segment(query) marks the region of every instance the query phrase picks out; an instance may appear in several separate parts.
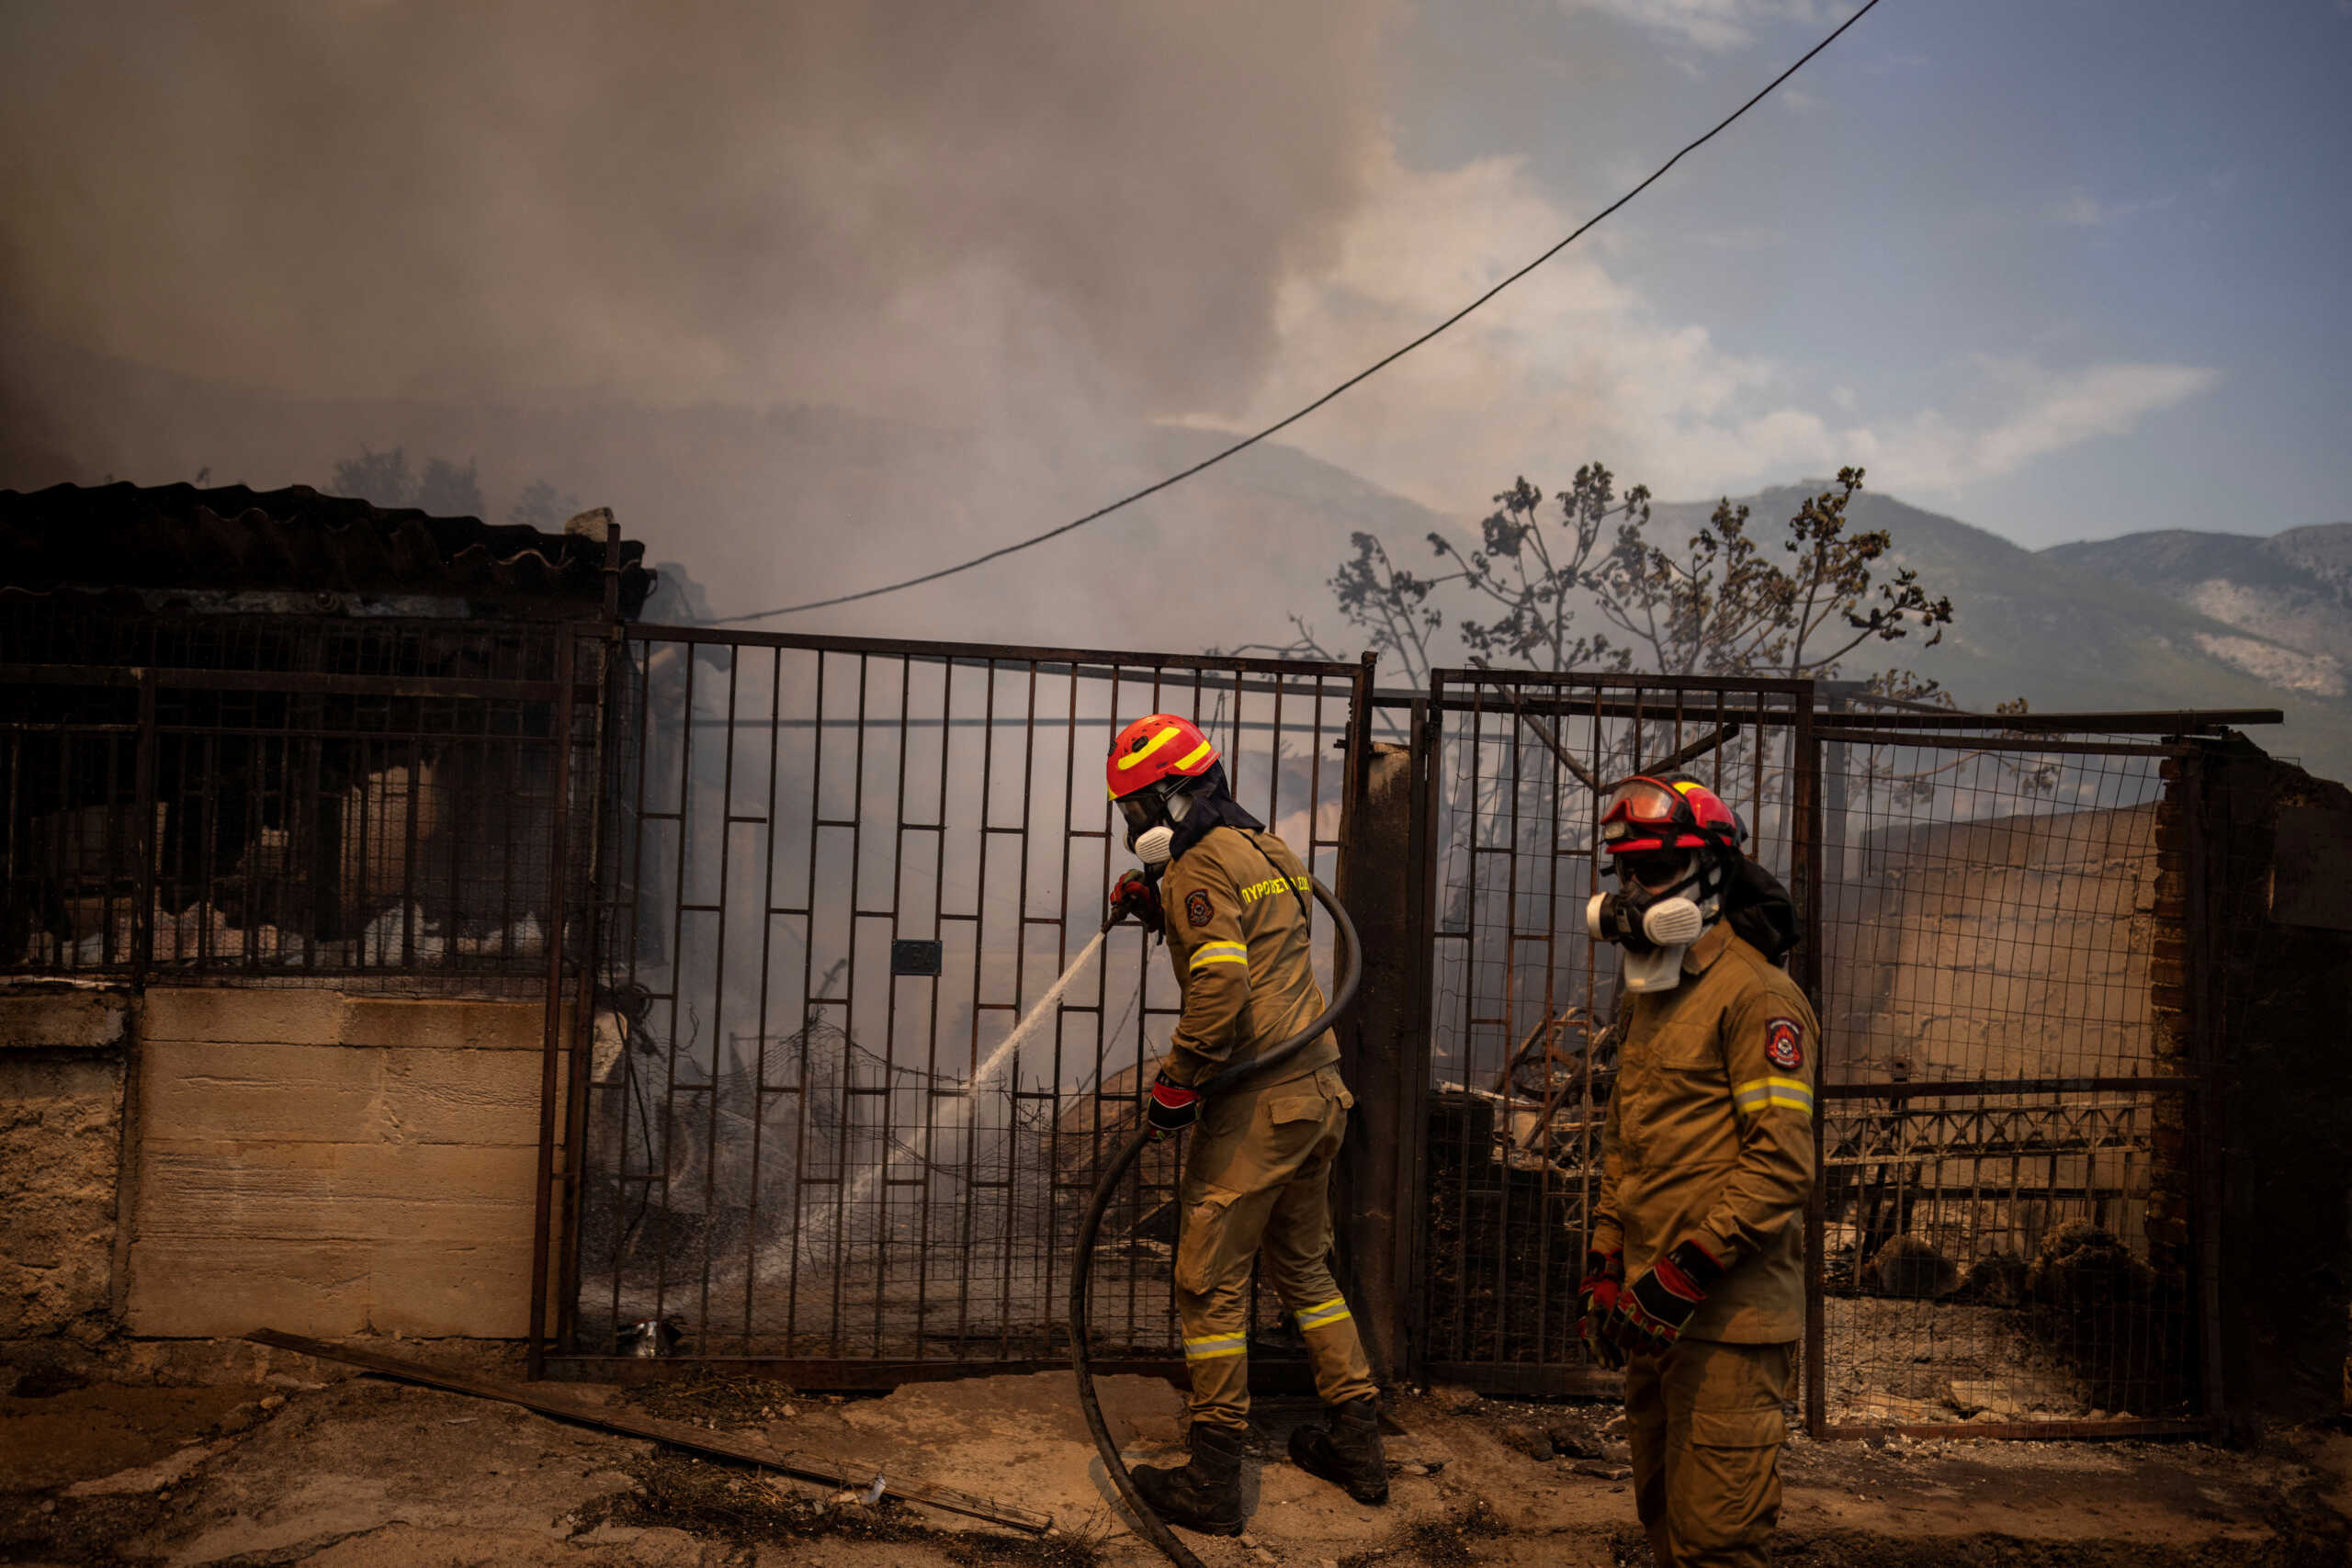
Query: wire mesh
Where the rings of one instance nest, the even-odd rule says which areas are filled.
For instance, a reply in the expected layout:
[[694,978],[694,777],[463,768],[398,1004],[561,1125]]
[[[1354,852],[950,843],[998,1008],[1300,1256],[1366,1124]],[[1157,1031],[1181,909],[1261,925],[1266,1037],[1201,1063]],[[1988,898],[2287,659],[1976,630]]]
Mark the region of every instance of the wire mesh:
[[[606,890],[600,984],[616,1003],[590,1064],[573,1335],[577,1354],[613,1354],[632,1325],[652,1318],[680,1326],[684,1354],[820,1361],[1020,1361],[1061,1355],[1069,1237],[1107,1155],[1137,1126],[1141,1074],[1181,1008],[1164,956],[1131,924],[1111,932],[1087,965],[1114,874],[1131,863],[1098,771],[1120,726],[1153,710],[1193,717],[1220,747],[1235,794],[1330,883],[1336,879],[1357,668],[632,628],[607,778]],[[1177,1349],[1168,1288],[1180,1144],[1151,1148],[1104,1224],[1092,1287],[1100,1354],[1166,1358]],[[1257,1315],[1268,1343],[1281,1335],[1270,1302]]]
[[1634,773],[1680,767],[1713,786],[1748,825],[1750,852],[1786,882],[1792,874],[1798,843],[1792,723],[1810,692],[1806,682],[1677,681],[1657,676],[1554,675],[1441,671],[1430,695],[1438,724],[1429,1156],[1430,1219],[1423,1250],[1424,1346],[1446,1377],[1526,1377],[1538,1369],[1592,1370],[1577,1333],[1576,1285],[1589,1238],[1602,1116],[1615,1072],[1616,959],[1586,932],[1585,903],[1601,889],[1596,790]]
[[2193,1189],[2183,1039],[2162,1025],[2153,971],[2166,937],[2164,747],[1998,735],[1890,736],[1826,743],[1822,1016],[1829,1043],[1823,1103],[1823,1325],[1827,1418],[1832,1425],[2170,1419],[2197,1414],[2188,1205]]

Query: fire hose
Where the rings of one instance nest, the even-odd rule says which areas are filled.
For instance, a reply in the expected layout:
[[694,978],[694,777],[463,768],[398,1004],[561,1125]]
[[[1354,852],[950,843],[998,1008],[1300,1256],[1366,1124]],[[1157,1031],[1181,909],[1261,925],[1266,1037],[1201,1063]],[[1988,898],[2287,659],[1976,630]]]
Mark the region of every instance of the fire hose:
[[[1107,1473],[1148,1539],[1180,1568],[1202,1568],[1201,1562],[1142,1499],[1111,1435],[1096,1393],[1090,1355],[1089,1287],[1098,1229],[1115,1191],[1154,1135],[1147,1129],[1130,1138],[1103,1168],[1074,1239],[1069,1318],[1080,1403]],[[1224,1069],[1194,1086],[1205,1100],[1251,1079],[1263,1079],[1327,1031],[1353,1001],[1363,970],[1358,935],[1345,909],[1317,880],[1311,891],[1333,918],[1341,941],[1334,965],[1344,969],[1327,1008],[1295,1034],[1247,1061]]]

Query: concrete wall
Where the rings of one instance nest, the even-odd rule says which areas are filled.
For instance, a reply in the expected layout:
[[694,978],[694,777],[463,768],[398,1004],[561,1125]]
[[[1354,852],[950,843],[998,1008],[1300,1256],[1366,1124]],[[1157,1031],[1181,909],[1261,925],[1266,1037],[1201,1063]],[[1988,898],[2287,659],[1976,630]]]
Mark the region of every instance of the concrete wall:
[[1829,1075],[1842,1080],[2006,1077],[2061,1075],[2132,1076],[2156,1071],[2150,999],[2156,895],[2155,808],[2152,806],[1901,829],[1872,833],[1860,847],[1858,876],[1831,891],[1824,977],[1834,1055]]
[[113,1326],[122,1118],[130,1002],[120,996],[82,989],[41,988],[0,998],[0,1340],[62,1335],[85,1342],[103,1337]]
[[144,1000],[135,1109],[136,1191],[129,1251],[127,1326],[137,1335],[232,1336],[263,1325],[325,1337],[373,1330],[423,1336],[516,1337],[526,1332],[543,1013],[539,1003],[362,998],[321,989],[151,988]]

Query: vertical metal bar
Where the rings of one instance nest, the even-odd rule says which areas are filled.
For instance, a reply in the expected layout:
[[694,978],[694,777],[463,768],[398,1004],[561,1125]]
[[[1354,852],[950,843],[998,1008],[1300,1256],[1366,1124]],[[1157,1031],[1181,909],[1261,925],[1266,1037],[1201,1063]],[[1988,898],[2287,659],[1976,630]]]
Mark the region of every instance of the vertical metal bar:
[[[727,644],[727,715],[718,737],[722,750],[720,806],[718,817],[718,884],[714,902],[712,1015],[710,1029],[711,1056],[705,1109],[705,1126],[702,1265],[698,1298],[698,1319],[707,1342],[714,1248],[710,1237],[717,1228],[719,1103],[725,1092],[729,1043],[725,1027],[729,903],[731,880],[732,791],[742,649],[741,644]],[[747,1231],[744,1241],[747,1270],[754,1243]]]
[[548,897],[549,909],[538,1148],[534,1198],[535,1216],[526,1351],[526,1379],[536,1381],[544,1375],[558,1062],[564,1001],[562,980],[563,923],[560,918],[569,822],[570,733],[572,720],[574,646],[569,627],[560,635],[558,647],[557,743],[551,763],[554,780]]
[[[889,940],[893,952],[900,934],[900,908],[905,869],[908,742],[910,732],[911,660],[898,660],[900,677],[896,735],[888,915]],[[886,1027],[884,1054],[891,1073],[897,1071],[899,991],[895,962],[886,973]],[[917,1282],[911,1356],[922,1359],[926,1235],[918,1229],[915,1238],[914,1259]],[[930,1083],[922,1082],[916,1101],[921,1120],[919,1170],[927,1194],[933,1154]],[[886,1164],[882,1187],[885,1202],[886,1235],[889,1190],[886,1145]],[[886,1105],[895,1104],[897,1090],[886,1074]]]
[[[1792,874],[1799,908],[1801,943],[1796,953],[1796,979],[1816,1009],[1816,1022],[1827,1010],[1821,996],[1822,972],[1821,823],[1820,750],[1815,737],[1814,687],[1808,681],[1795,701],[1791,743],[1795,777],[1790,821]],[[1824,1356],[1826,1345],[1824,1125],[1818,1114],[1811,1119],[1815,1175],[1805,1209],[1805,1332],[1804,1359],[1805,1420],[1808,1436],[1819,1441],[1827,1430]],[[1826,1081],[1831,1055],[1826,1036],[1817,1045],[1816,1079]]]
[[[960,1092],[968,1107],[966,1119],[967,1150],[978,1148],[978,1089],[974,1081],[981,1057],[978,1043],[982,985],[988,944],[987,894],[990,859],[989,822],[993,787],[997,660],[990,657],[985,663],[976,876],[972,924],[974,957],[967,1063]],[[978,1201],[977,1181],[967,1181],[960,1246],[967,1265],[959,1272],[957,1337],[959,1348],[967,1343],[970,1326],[972,1269],[968,1258],[975,1245]]]
[[[1517,1035],[1519,992],[1519,892],[1521,849],[1521,724],[1510,722],[1503,732],[1503,756],[1497,760],[1504,865],[1501,918],[1500,1043],[1506,1065],[1498,1110],[1503,1156],[1498,1165],[1495,1275],[1497,1312],[1494,1359],[1498,1365],[1510,1359],[1509,1348],[1515,1314],[1511,1288],[1511,1208],[1516,1168],[1511,1156],[1514,1140],[1515,1074],[1507,1069]],[[1535,1281],[1539,1348],[1541,1336],[1542,1280]],[[1478,699],[1482,705],[1487,685],[1480,683]]]
[[763,826],[759,932],[759,976],[756,1010],[757,1047],[752,1069],[750,1191],[746,1225],[748,1259],[744,1280],[743,1344],[747,1355],[752,1348],[759,1271],[760,1199],[763,1189],[764,1129],[768,1119],[767,1051],[769,1033],[776,852],[779,834],[778,807],[780,734],[783,727],[781,706],[785,650],[780,646],[771,649],[769,739]]
[[[583,951],[577,960],[567,1077],[567,1120],[563,1137],[564,1183],[561,1219],[562,1249],[556,1279],[562,1291],[558,1303],[558,1339],[565,1347],[577,1349],[582,1194],[587,1165],[586,1125],[595,1018],[595,990],[605,955],[600,889],[604,875],[607,760],[614,754],[609,741],[616,713],[611,698],[618,641],[600,639],[596,646],[596,698],[589,731],[596,738],[589,760],[589,819],[581,883]],[[567,867],[566,887],[573,886]]]
[[[2215,994],[2227,918],[2217,919],[2212,837],[2208,826],[2211,753],[2200,748],[2179,759],[2186,973],[2191,1057],[2198,1085],[2187,1115],[2196,1200],[2192,1212],[2195,1245],[2200,1414],[2228,1433],[2232,1427],[2224,1359],[2228,1339],[2223,1294],[2224,1224],[2229,1210],[2224,1171],[2229,1077],[2222,1054],[2222,1021],[2217,1017]],[[2228,847],[2226,815],[2216,814],[2224,824],[2223,846]]]
[[[1018,1027],[1025,971],[1031,840],[1029,807],[1034,797],[1037,670],[1035,660],[1028,662],[1023,723],[1023,765],[1020,812],[1018,868],[1014,890],[1015,942],[1013,1010],[1014,1027]],[[1022,1062],[1018,1051],[1005,1067],[1008,1080],[1003,1244],[1001,1258],[999,1336],[999,1356],[1010,1359],[1018,1224],[1018,1177],[1021,1141],[1017,1134]]]
[[[1043,1274],[1049,1301],[1060,1294],[1054,1285],[1057,1264],[1059,1226],[1055,1221],[1062,1169],[1060,1135],[1064,1113],[1065,1045],[1061,1017],[1057,1009],[1046,1101],[1049,1119],[1043,1138]],[[1057,927],[1057,974],[1065,973],[1071,961],[1069,950],[1071,874],[1079,784],[1078,692],[1080,678],[1074,669],[1066,678],[1065,768],[1057,912],[1062,921]],[[1098,1071],[1102,1032],[1107,1022],[1100,1001],[1093,1010]],[[1107,952],[1098,953],[1094,967],[1099,987],[1107,964]]]
[[[845,1042],[842,1071],[844,1114],[842,1151],[835,1196],[836,1222],[833,1232],[834,1265],[831,1307],[836,1354],[840,1354],[843,1326],[845,1274],[848,1270],[852,1157],[849,1134],[857,1120],[854,1111],[857,1050],[857,955],[859,944],[858,891],[862,864],[863,786],[865,765],[865,732],[868,656],[857,654],[851,800],[849,811],[850,863],[843,893],[846,941],[842,1027]],[[877,1180],[887,1173],[887,1094],[882,1135],[883,1164]],[[876,1258],[878,1313],[881,1261],[878,1247]],[[888,1079],[887,1058],[882,1080],[887,1090]]]
[[[639,1103],[637,1089],[637,1046],[632,1021],[631,1037],[623,1040],[621,1111],[617,1122],[615,1192],[616,1223],[611,1276],[610,1321],[618,1323],[624,1269],[629,1244],[648,1207],[653,1180],[650,1112]],[[635,726],[635,770],[628,835],[628,886],[631,904],[628,919],[628,982],[636,985],[639,920],[645,917],[645,818],[651,742],[651,645],[646,642],[642,666],[632,664],[636,682]],[[633,1109],[639,1117],[639,1136],[647,1148],[647,1167],[637,1185],[636,1217],[624,1224],[617,1217],[630,1192],[628,1168],[629,1117]]]
[[[152,665],[139,669],[138,732],[135,788],[139,857],[130,929],[133,987],[143,987],[153,957],[155,862],[158,850],[153,837],[156,814],[157,729],[157,673]],[[101,907],[107,931],[112,929],[111,911]]]
[[[786,1276],[786,1344],[797,1344],[802,1220],[808,1210],[808,1137],[814,1028],[818,1013],[814,994],[818,916],[817,889],[823,781],[825,653],[816,650],[809,776],[809,825],[802,902],[808,932],[803,944],[802,1010],[800,1021],[801,1059],[796,1112],[794,1201],[791,1235],[793,1266]],[[833,1348],[838,1353],[838,1322],[833,1326]],[[835,1176],[839,1179],[841,1160],[837,1157]],[[845,1146],[845,1134],[837,1148]]]
[[[939,779],[932,814],[933,839],[933,936],[943,942],[946,924],[944,908],[945,864],[948,850],[946,817],[953,739],[953,665],[942,662]],[[926,1126],[935,1127],[939,1111],[939,1038],[944,976],[944,972],[926,987],[929,998],[925,1028],[924,1096]],[[918,1280],[924,1305],[928,1308],[928,1259],[933,1231],[933,1183],[926,1179],[922,1197],[919,1218],[926,1268]],[[968,1134],[964,1159],[964,1184],[968,1191],[971,1178]],[[919,1316],[917,1329],[919,1340],[922,1335],[924,1319]],[[960,1281],[964,1272],[959,1265],[953,1271]],[[964,1349],[959,1340],[955,1350],[959,1357]]]
[[1394,1086],[1398,1089],[1408,1146],[1397,1161],[1397,1181],[1391,1197],[1396,1214],[1413,1216],[1414,1223],[1399,1224],[1396,1241],[1396,1269],[1405,1319],[1395,1373],[1401,1379],[1418,1380],[1430,1359],[1429,1326],[1430,1305],[1426,1278],[1428,1227],[1424,1220],[1437,1196],[1429,1191],[1429,1096],[1432,1067],[1435,975],[1434,928],[1437,841],[1435,828],[1442,682],[1432,675],[1430,696],[1412,699],[1408,718],[1411,800],[1408,880],[1408,917],[1412,937],[1406,973],[1410,991]]
[[672,929],[668,953],[669,1010],[662,1097],[660,1180],[662,1222],[656,1254],[653,1318],[663,1319],[667,1312],[671,1233],[674,1227],[672,1183],[680,1119],[676,1108],[679,1022],[683,1009],[684,917],[688,890],[689,850],[693,815],[695,684],[698,661],[695,644],[681,645],[684,677],[681,706],[676,829],[670,908]]

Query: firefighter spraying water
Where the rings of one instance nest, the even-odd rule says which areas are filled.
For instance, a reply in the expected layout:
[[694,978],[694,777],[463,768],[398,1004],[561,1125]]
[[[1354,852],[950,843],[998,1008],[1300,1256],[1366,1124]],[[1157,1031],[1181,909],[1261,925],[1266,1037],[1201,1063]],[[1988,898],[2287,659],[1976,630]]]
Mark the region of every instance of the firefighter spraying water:
[[[1360,964],[1347,917],[1288,847],[1234,800],[1214,747],[1190,721],[1159,713],[1130,724],[1115,739],[1105,773],[1142,865],[1116,882],[1108,925],[1130,918],[1163,939],[1184,996],[1182,1014],[1146,1103],[1148,1126],[1107,1168],[1080,1235],[1070,1314],[1082,1399],[1107,1467],[1132,1501],[1149,1508],[1146,1532],[1179,1562],[1193,1561],[1158,1520],[1215,1534],[1238,1534],[1245,1524],[1239,1472],[1249,1408],[1247,1292],[1255,1259],[1305,1337],[1327,1417],[1290,1434],[1292,1461],[1367,1505],[1385,1502],[1389,1487],[1377,1422],[1377,1392],[1347,1303],[1330,1271],[1330,1180],[1352,1098],[1340,1077],[1331,1022],[1351,998]],[[1087,1258],[1107,1198],[1146,1142],[1192,1129],[1180,1190],[1182,1229],[1175,1258],[1175,1297],[1191,1383],[1184,1466],[1139,1468],[1128,1478],[1094,1404],[1085,1359]],[[1346,973],[1329,1004],[1313,977],[1309,893],[1323,901],[1340,926]]]

